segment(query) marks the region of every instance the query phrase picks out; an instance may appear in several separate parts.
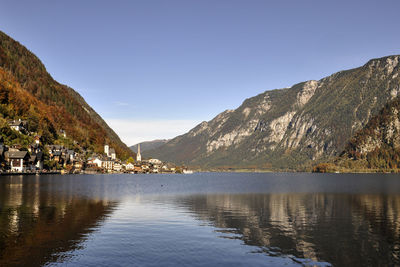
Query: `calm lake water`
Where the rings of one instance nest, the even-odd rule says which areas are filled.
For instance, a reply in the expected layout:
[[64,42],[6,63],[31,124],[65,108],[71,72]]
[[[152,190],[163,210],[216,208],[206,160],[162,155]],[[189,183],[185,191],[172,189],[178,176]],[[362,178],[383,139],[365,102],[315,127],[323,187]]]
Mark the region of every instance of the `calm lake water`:
[[316,174],[288,173],[268,174],[246,173],[198,173],[190,175],[122,175],[0,176],[0,266],[165,266],[362,266],[400,266],[400,176],[384,174]]

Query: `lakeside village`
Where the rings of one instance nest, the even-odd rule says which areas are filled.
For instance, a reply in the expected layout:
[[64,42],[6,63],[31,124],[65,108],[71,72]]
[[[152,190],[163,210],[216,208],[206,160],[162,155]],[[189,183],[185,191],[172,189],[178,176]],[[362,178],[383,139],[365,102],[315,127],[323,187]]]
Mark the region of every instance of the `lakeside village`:
[[[40,136],[36,135],[32,144],[25,148],[18,144],[10,146],[5,145],[2,137],[0,137],[0,174],[30,174],[59,173],[63,174],[67,173],[76,174],[115,173],[130,173],[134,174],[141,173],[192,173],[185,168],[176,166],[170,163],[165,163],[157,159],[142,160],[140,150],[140,145],[138,145],[138,152],[135,161],[132,157],[125,161],[118,160],[115,150],[107,144],[104,145],[104,154],[99,154],[81,149],[81,151],[76,151],[57,144],[49,145],[42,145]],[[22,120],[9,121],[9,127],[14,131],[21,133],[27,133],[26,127],[27,122]],[[66,138],[66,132],[62,130],[59,132]]]

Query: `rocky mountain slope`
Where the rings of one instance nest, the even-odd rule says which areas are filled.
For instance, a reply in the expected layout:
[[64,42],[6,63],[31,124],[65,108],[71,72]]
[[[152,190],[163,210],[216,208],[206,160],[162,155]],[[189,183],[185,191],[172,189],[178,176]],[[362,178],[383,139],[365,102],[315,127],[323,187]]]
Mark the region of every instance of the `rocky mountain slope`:
[[297,84],[289,88],[267,91],[254,97],[245,100],[241,106],[234,110],[226,110],[210,121],[203,122],[187,133],[171,140],[160,148],[146,152],[147,155],[165,160],[194,166],[209,167],[250,167],[280,169],[297,169],[323,161],[339,155],[344,149],[346,144],[355,133],[366,125],[371,118],[381,110],[386,103],[396,97],[400,93],[399,56],[390,56],[371,60],[361,67],[336,73],[318,81],[309,81]]
[[56,139],[60,130],[64,130],[70,139],[79,143],[81,147],[101,152],[105,143],[109,143],[116,151],[119,157],[124,158],[134,154],[119,138],[116,134],[104,121],[85,101],[77,92],[65,85],[60,84],[52,78],[38,58],[25,47],[0,31],[0,71],[1,115],[2,131],[7,127],[3,125],[8,119],[26,119],[32,127],[30,130],[48,138],[50,142]]
[[[147,141],[139,143],[140,144],[141,152],[144,152],[150,150],[155,149],[163,145],[169,141],[168,139],[163,139],[159,140]],[[130,148],[133,152],[137,153],[138,148],[138,144],[134,144],[136,145],[130,146]]]

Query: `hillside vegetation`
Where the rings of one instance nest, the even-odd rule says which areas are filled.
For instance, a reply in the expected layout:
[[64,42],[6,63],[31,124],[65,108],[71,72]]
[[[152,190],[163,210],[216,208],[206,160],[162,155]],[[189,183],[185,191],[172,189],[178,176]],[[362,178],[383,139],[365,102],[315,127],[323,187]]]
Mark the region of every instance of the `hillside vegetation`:
[[359,170],[396,171],[400,170],[400,97],[398,97],[386,104],[378,114],[372,117],[370,121],[350,139],[343,152],[335,161],[337,169]]
[[59,133],[63,129],[71,142],[78,143],[80,147],[102,153],[104,144],[107,143],[114,147],[119,157],[123,159],[133,154],[131,150],[123,143],[115,133],[104,121],[85,101],[77,92],[65,85],[60,84],[52,78],[38,58],[22,45],[0,31],[0,121],[1,133],[10,143],[15,142],[18,137],[13,138],[17,133],[12,134],[6,122],[12,119],[19,119],[28,120],[29,132],[36,132],[44,138],[45,143],[51,143],[60,138]]

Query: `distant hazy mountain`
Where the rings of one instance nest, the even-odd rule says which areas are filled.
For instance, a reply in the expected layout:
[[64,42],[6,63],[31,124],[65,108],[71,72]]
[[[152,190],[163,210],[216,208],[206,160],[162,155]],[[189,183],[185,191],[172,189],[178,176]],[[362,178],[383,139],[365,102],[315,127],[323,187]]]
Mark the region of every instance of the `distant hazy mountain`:
[[[141,150],[141,154],[142,153],[149,150],[155,149],[163,145],[169,141],[170,140],[164,139],[162,140],[158,140],[148,141],[140,143]],[[137,153],[138,145],[139,144],[134,144],[136,145],[130,146],[130,149],[136,153]],[[144,155],[146,154],[145,152]]]
[[365,126],[372,117],[377,114],[388,102],[397,97],[400,91],[399,56],[390,56],[371,60],[362,67],[339,72],[318,81],[308,81],[297,84],[289,88],[267,91],[254,97],[245,100],[241,106],[234,110],[226,110],[210,121],[203,122],[185,134],[175,138],[160,147],[147,152],[149,155],[163,160],[195,166],[210,167],[251,167],[285,169],[299,169],[307,167],[320,161],[326,161],[340,154],[354,134]]
[[22,145],[26,145],[29,140],[22,141],[10,133],[6,121],[17,119],[22,119],[28,122],[30,132],[35,132],[41,135],[43,143],[51,143],[56,141],[59,137],[60,130],[65,131],[71,143],[78,143],[81,147],[98,152],[103,152],[103,147],[106,142],[115,149],[118,157],[125,158],[135,154],[121,141],[118,136],[75,90],[54,80],[39,59],[25,47],[0,31],[0,134],[10,142],[15,141]]

